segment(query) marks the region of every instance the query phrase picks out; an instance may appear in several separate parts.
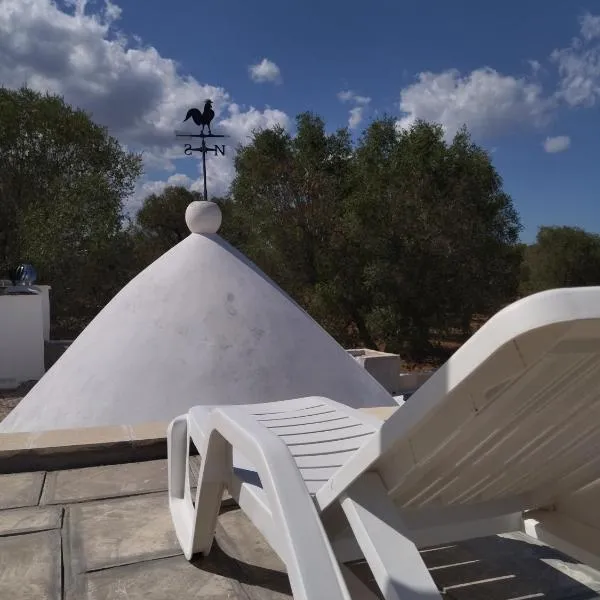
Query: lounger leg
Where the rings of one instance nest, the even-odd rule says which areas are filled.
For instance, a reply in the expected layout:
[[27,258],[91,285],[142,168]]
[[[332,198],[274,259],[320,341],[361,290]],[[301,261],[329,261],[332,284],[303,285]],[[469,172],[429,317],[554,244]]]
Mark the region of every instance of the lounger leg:
[[[167,432],[168,454],[169,503],[176,534],[185,557],[190,561],[195,554],[205,554],[209,552],[213,542],[217,519],[227,476],[231,471],[231,454],[230,447],[220,435],[213,433],[207,440],[200,430],[191,431],[187,416],[182,416],[172,420]],[[189,484],[189,449],[191,441],[195,443],[201,457],[201,467],[197,487],[195,507],[192,503]]]
[[218,432],[212,431],[209,436],[203,448],[198,450],[201,454],[201,466],[198,479],[195,508],[195,520],[193,528],[192,545],[192,553],[209,554],[214,538],[218,516],[227,480],[232,470],[232,456],[231,447]]
[[441,599],[441,596],[415,545],[405,533],[406,529],[396,508],[391,501],[378,475],[374,473],[367,473],[352,485],[341,499],[341,504],[360,547],[386,600],[410,600]]
[[191,498],[189,488],[188,462],[189,458],[188,445],[189,447],[188,425],[187,416],[183,415],[174,419],[169,425],[167,432],[168,460],[168,486],[169,506],[177,538],[185,556],[189,560],[192,556],[192,541],[194,517],[194,509]]

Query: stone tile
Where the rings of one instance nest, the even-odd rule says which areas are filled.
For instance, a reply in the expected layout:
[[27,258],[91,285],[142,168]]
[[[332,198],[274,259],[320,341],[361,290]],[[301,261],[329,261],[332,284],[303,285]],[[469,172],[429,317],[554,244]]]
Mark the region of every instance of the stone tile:
[[216,537],[216,541],[219,547],[225,554],[234,559],[241,572],[240,581],[246,593],[252,598],[275,600],[287,599],[291,598],[291,591],[284,563],[272,549],[266,540],[243,513],[240,509],[225,510],[219,517]]
[[498,580],[505,577],[515,577],[511,569],[507,569],[505,565],[499,564],[491,564],[485,561],[479,561],[472,563],[451,565],[441,569],[431,570],[430,572],[438,588],[442,589],[451,588],[458,585],[473,585],[480,581],[493,579]]
[[63,509],[60,507],[33,507],[31,508],[22,508],[0,511],[0,536],[12,535],[18,533],[23,533],[56,529],[60,529],[62,522],[62,515]]
[[435,570],[445,568],[451,565],[462,564],[480,560],[481,556],[460,544],[449,544],[441,546],[435,547],[420,550],[420,554],[427,568]]
[[240,598],[246,600],[246,596],[234,578],[217,572],[213,563],[204,568],[195,567],[182,556],[153,561],[118,567],[81,575],[77,585],[67,588],[66,600],[112,600],[119,598],[130,600],[163,600],[167,599],[188,600],[220,600]]
[[70,568],[76,573],[178,555],[181,551],[173,528],[166,493],[135,496],[103,501],[70,505],[66,510],[65,519],[66,534],[69,541],[68,551]]
[[39,500],[45,474],[44,472],[34,472],[32,473],[20,473],[16,474],[0,475],[0,510],[10,508],[33,506],[37,505]]
[[221,548],[228,554],[237,560],[246,564],[280,572],[285,572],[285,566],[283,562],[270,546],[266,540],[246,516],[241,509],[225,510],[219,515],[218,524],[221,531],[217,531],[217,540]]
[[[564,559],[547,559],[544,563],[548,570],[553,569],[553,577],[544,576],[546,583],[546,588],[551,588],[555,594],[555,599],[560,597],[555,593],[560,590],[564,597],[567,591],[575,597],[600,599],[600,583],[599,572],[584,564],[578,563],[566,556]],[[552,600],[552,593],[547,593],[547,597]],[[531,578],[531,573],[527,575]]]
[[108,498],[152,492],[163,491],[167,489],[167,460],[154,460],[143,462],[49,472],[47,475],[41,500],[41,504],[56,504]]
[[[485,600],[532,599],[549,600],[548,596],[542,592],[542,586],[532,581],[524,580],[513,575],[511,576],[507,575],[504,579],[487,579],[482,575],[481,579],[473,581],[466,582],[445,590],[445,596],[449,600]],[[583,600],[583,598],[569,596],[562,596],[560,600],[565,600],[568,598],[571,600]]]
[[[583,565],[550,547],[536,541],[521,533],[516,533],[500,536],[492,536],[463,541],[460,546],[479,558],[481,567],[478,571],[475,564],[470,574],[455,572],[453,581],[448,588],[448,581],[443,582],[447,588],[447,597],[456,600],[504,600],[508,598],[543,598],[547,600],[589,600],[600,597],[600,573]],[[437,583],[441,572],[433,570],[432,574]],[[495,578],[495,572],[501,577]]]
[[600,597],[595,591],[567,577],[563,577],[562,582],[553,578],[548,578],[541,565],[530,565],[524,565],[525,570],[515,570],[501,579],[482,579],[474,582],[470,582],[447,589],[445,597],[451,600],[505,600],[509,599],[572,600],[592,600]]
[[350,593],[353,594],[353,590],[357,590],[355,592],[358,598],[364,597],[368,597],[368,593],[372,594],[375,600],[379,599],[384,600],[384,599],[381,593],[368,564],[364,561],[358,561],[346,566],[347,569],[350,570],[355,577],[368,591],[357,589],[358,587],[354,581],[348,581],[348,577],[346,574],[346,578]]
[[240,598],[248,598],[248,600],[293,600],[293,596],[289,587],[289,583],[286,576],[285,581],[278,579],[274,579],[270,582],[266,580],[262,580],[258,582],[252,580],[249,582],[244,581],[240,584],[245,594]]
[[61,541],[60,532],[56,530],[0,538],[0,598],[4,599],[33,600],[61,600]]

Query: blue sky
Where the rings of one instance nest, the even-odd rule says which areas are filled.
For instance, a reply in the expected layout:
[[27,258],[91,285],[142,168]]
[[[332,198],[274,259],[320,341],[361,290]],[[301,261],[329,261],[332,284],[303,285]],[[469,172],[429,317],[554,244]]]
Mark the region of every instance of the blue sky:
[[[397,116],[401,127],[420,117],[443,123],[449,136],[465,122],[478,142],[488,149],[523,220],[523,241],[532,242],[539,225],[575,225],[600,233],[597,159],[600,155],[600,18],[597,3],[527,1],[498,3],[425,1],[317,2],[236,1],[167,3],[163,0],[127,0],[84,2],[80,0],[0,0],[0,78],[3,84],[16,87],[22,83],[63,94],[67,100],[88,110],[129,148],[145,150],[145,175],[129,205],[134,211],[144,195],[172,182],[199,189],[200,173],[197,159],[185,158],[172,133],[189,108],[213,97],[218,116],[217,127],[231,135],[234,143],[247,140],[252,128],[278,123],[291,128],[295,114],[309,109],[323,116],[329,129],[351,124],[356,135],[373,118],[384,113]],[[209,160],[209,191],[222,194],[234,173],[230,156]]]

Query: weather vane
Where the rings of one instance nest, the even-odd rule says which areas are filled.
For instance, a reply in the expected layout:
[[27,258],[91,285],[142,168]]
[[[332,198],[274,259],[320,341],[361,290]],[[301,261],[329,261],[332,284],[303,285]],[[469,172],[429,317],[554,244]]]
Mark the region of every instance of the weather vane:
[[[225,138],[230,136],[216,134],[212,134],[210,125],[215,115],[212,105],[212,100],[206,100],[203,112],[196,108],[189,109],[184,120],[184,122],[191,118],[196,125],[202,128],[199,134],[193,134],[181,132],[175,132],[176,137],[201,138],[201,146],[192,148],[192,144],[185,144],[184,149],[185,156],[191,156],[194,151],[202,152],[203,183],[204,181],[204,200],[208,200],[207,189],[206,160],[206,152],[213,152],[215,156],[220,155],[225,156],[225,145],[215,145],[211,147],[206,145],[205,138]],[[206,126],[208,129],[208,134],[204,133]]]

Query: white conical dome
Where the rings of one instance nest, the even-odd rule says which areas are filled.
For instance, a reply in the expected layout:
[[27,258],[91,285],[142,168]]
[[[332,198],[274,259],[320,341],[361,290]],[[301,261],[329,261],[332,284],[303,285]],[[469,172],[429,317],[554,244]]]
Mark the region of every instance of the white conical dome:
[[354,407],[393,405],[395,400],[348,353],[256,266],[216,234],[221,218],[217,205],[197,201],[189,207],[185,217],[193,233],[136,276],[105,307],[12,412],[0,425],[0,432],[35,431],[111,425],[124,425],[168,420],[199,404],[256,403],[320,394]]

